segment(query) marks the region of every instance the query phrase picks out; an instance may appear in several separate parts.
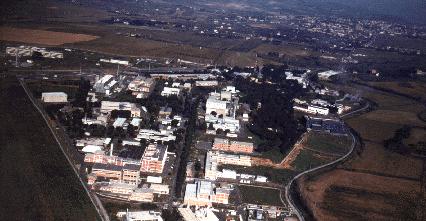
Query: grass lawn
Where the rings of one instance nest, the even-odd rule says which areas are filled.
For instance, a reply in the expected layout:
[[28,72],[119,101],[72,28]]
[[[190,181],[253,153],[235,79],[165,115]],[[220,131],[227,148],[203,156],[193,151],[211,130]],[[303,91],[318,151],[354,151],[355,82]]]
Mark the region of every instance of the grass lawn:
[[312,151],[306,150],[302,150],[297,157],[292,163],[291,166],[295,168],[298,171],[304,171],[327,163],[332,161],[330,160],[326,160],[315,156]]
[[262,152],[262,157],[265,158],[269,159],[273,162],[275,163],[279,163],[283,160],[284,156],[278,149],[274,148],[274,149],[264,152]]
[[280,191],[276,189],[262,188],[250,186],[240,185],[238,185],[238,189],[240,190],[241,197],[243,203],[247,203],[264,205],[283,206],[283,205],[280,199]]
[[1,125],[0,130],[0,165],[1,169],[0,176],[0,220],[98,220],[97,213],[86,194],[78,179],[73,172],[60,149],[52,136],[50,131],[40,115],[32,105],[16,79],[11,77],[0,79],[0,109],[1,113],[0,118]]
[[313,132],[315,133],[310,133],[306,142],[306,146],[312,149],[327,153],[338,154],[344,155],[345,154],[349,151],[351,144],[351,140],[349,137],[345,136],[335,136],[328,134],[319,133]]

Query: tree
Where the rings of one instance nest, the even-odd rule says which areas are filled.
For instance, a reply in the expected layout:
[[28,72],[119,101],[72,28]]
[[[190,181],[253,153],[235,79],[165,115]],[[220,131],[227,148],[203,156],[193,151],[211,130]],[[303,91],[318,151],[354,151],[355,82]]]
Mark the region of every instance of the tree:
[[209,123],[208,129],[210,130],[214,130],[213,123]]
[[127,129],[127,133],[130,137],[134,138],[135,136],[135,129],[133,125],[128,125]]
[[216,134],[223,134],[224,133],[223,129],[219,128],[216,130]]
[[179,121],[175,119],[174,118],[171,122],[171,126],[177,127],[179,123]]

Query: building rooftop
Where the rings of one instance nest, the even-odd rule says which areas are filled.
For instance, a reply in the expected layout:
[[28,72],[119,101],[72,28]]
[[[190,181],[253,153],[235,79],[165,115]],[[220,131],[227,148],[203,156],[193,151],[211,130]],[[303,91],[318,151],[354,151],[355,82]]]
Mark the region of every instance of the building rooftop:
[[117,171],[121,171],[123,167],[115,165],[111,164],[105,164],[99,163],[95,163],[92,168],[92,172],[94,170],[106,170]]

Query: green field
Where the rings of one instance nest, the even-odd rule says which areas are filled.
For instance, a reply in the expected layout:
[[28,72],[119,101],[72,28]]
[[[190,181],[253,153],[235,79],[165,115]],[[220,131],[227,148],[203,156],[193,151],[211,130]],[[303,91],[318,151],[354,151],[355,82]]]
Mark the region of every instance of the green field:
[[262,188],[250,186],[242,185],[238,185],[238,188],[240,192],[242,199],[243,203],[257,204],[264,205],[283,206],[283,205],[280,199],[280,191],[276,189]]
[[1,124],[0,131],[0,164],[1,168],[0,177],[0,220],[97,220],[97,213],[76,176],[70,167],[41,116],[32,105],[17,80],[13,77],[5,77],[0,79],[0,108],[1,112],[0,119]]
[[262,153],[262,157],[265,158],[269,159],[273,162],[278,164],[282,161],[285,156],[285,155],[275,148],[273,149]]
[[295,170],[299,171],[303,171],[322,165],[332,161],[333,160],[330,160],[335,158],[327,159],[323,159],[318,157],[314,155],[312,151],[306,150],[302,150],[297,157],[292,163],[291,165]]
[[347,153],[349,150],[351,145],[351,141],[349,137],[345,136],[336,136],[328,134],[314,132],[309,134],[306,144],[308,148],[326,153],[335,154],[339,154],[343,155]]

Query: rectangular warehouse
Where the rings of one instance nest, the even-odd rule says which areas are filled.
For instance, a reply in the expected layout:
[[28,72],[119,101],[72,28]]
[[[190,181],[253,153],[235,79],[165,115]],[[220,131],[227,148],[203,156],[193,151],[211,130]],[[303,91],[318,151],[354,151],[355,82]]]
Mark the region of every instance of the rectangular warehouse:
[[41,100],[46,103],[62,103],[67,102],[67,94],[63,92],[44,92],[46,93],[42,93],[42,95]]

